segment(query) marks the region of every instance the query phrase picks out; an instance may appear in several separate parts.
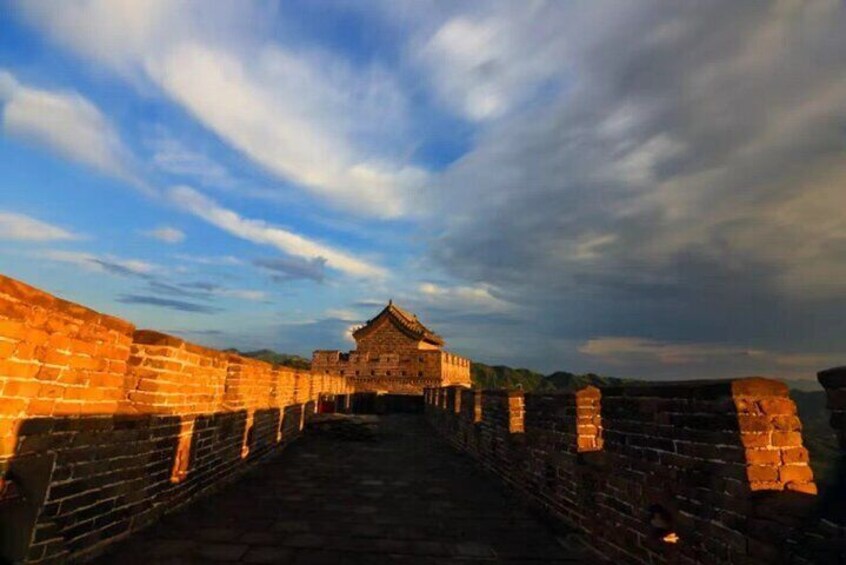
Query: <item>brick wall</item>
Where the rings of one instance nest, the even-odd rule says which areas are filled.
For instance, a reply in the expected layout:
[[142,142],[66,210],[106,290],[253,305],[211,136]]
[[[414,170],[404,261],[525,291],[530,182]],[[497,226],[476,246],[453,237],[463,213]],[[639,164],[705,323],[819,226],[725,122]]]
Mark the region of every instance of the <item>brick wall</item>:
[[[615,562],[650,563],[825,563],[846,560],[846,527],[824,512],[818,499],[795,407],[784,384],[766,379],[752,378],[723,381],[685,382],[597,389],[592,387],[573,393],[525,394],[521,392],[465,390],[449,387],[426,391],[426,417],[441,434],[558,520],[583,532],[592,545]],[[843,386],[842,376],[820,377],[831,393]],[[838,401],[829,403],[837,411]]]
[[420,340],[412,338],[396,327],[390,319],[384,317],[367,335],[357,339],[357,351],[375,356],[394,353],[413,353],[422,349],[436,349],[436,347]]
[[460,356],[446,351],[440,351],[440,374],[442,381],[441,386],[460,385],[470,386],[471,382],[470,371],[470,367],[471,363],[469,359]]
[[[835,483],[831,485],[830,502],[823,508],[823,513],[829,523],[841,525],[846,523],[846,479],[846,367],[839,367],[820,372],[818,378],[821,385],[825,388],[827,396],[827,406],[831,414],[830,422],[837,435],[841,451],[840,459],[837,463],[837,467]],[[840,527],[840,535],[846,539],[846,528]],[[828,529],[833,529],[830,525]]]
[[345,379],[335,375],[313,375],[198,346],[174,337],[146,330],[136,331],[132,324],[60,299],[0,275],[0,551],[5,559],[31,562],[79,559],[98,552],[103,546],[148,525],[163,514],[237,476],[261,458],[297,436],[321,395],[349,393]]
[[356,351],[343,354],[338,351],[314,351],[312,362],[312,372],[316,374],[337,375],[346,377],[356,392],[376,392],[398,394],[421,395],[424,388],[458,384],[470,386],[470,361],[457,355],[439,350],[418,350],[414,349],[380,354]]
[[839,367],[820,372],[818,377],[821,384],[826,389],[827,399],[827,406],[831,412],[831,424],[837,433],[840,444],[843,449],[846,449],[846,367]]

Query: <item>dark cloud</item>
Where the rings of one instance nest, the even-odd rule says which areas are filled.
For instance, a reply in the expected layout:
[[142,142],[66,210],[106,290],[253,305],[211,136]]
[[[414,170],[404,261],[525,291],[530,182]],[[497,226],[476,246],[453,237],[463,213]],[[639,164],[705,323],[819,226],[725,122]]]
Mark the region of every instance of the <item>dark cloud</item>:
[[376,308],[380,309],[385,307],[385,302],[377,300],[362,300],[354,302],[354,306],[364,308]]
[[187,290],[183,284],[176,285],[157,280],[149,280],[148,285],[150,290],[158,293],[162,293],[189,298],[200,299],[208,299],[207,295],[189,290]]
[[184,288],[189,289],[194,289],[201,290],[207,292],[212,292],[217,291],[223,289],[220,285],[213,283],[201,281],[197,281],[189,283],[184,283],[180,285]]
[[119,263],[97,258],[93,258],[89,260],[94,264],[98,265],[110,273],[121,276],[138,278],[146,280],[151,280],[154,278],[151,274],[134,269],[128,267]]
[[145,295],[125,294],[118,297],[116,301],[128,304],[135,304],[150,305],[174,310],[182,312],[212,314],[220,312],[220,308],[178,300],[169,299]]
[[259,259],[254,260],[253,264],[272,273],[273,280],[280,282],[284,282],[301,279],[306,279],[318,282],[323,282],[325,275],[325,267],[327,262],[326,258],[318,257],[311,259],[305,259],[293,257],[275,257],[277,258]]
[[[233,298],[254,301],[263,300],[264,292],[255,290],[232,288],[210,282],[200,281],[185,283],[171,283],[160,280],[150,279],[147,284],[150,291],[186,298],[209,301],[222,298]],[[264,299],[263,302],[271,303]]]
[[169,333],[178,334],[192,335],[203,336],[220,336],[225,335],[225,332],[218,330],[208,329],[210,330],[170,330]]
[[[555,3],[545,5],[547,12],[514,32],[523,42],[538,42],[537,52],[557,51],[562,91],[489,127],[476,148],[444,173],[437,234],[431,241],[430,260],[461,280],[488,283],[525,312],[522,335],[536,335],[540,344],[568,340],[572,344],[539,352],[541,366],[602,363],[579,354],[575,345],[596,336],[642,336],[672,342],[722,343],[768,349],[801,348],[807,351],[841,351],[846,343],[846,219],[841,212],[846,202],[846,138],[846,33],[837,2],[815,1],[795,5],[727,2],[631,7],[613,11],[590,5],[576,11]],[[557,44],[533,27],[556,21],[561,39]],[[722,360],[712,368],[720,371],[731,363]]]
[[431,321],[426,323],[434,326],[443,327],[454,325],[471,325],[479,327],[489,327],[494,325],[506,331],[514,331],[515,328],[519,328],[524,322],[510,314],[502,313],[467,312],[454,310],[434,308],[428,308],[426,311],[426,318]]

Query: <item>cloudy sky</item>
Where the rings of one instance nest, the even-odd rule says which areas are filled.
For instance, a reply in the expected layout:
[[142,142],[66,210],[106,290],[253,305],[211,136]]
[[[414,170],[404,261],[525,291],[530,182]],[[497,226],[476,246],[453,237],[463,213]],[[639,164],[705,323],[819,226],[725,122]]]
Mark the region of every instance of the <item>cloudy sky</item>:
[[393,298],[446,337],[450,349],[479,361],[657,379],[768,375],[799,379],[846,360],[846,10],[839,0],[796,2],[496,2],[325,0],[302,2],[40,1],[0,1],[0,271],[84,304],[211,346],[264,347],[308,355],[313,348],[351,348],[348,331]]

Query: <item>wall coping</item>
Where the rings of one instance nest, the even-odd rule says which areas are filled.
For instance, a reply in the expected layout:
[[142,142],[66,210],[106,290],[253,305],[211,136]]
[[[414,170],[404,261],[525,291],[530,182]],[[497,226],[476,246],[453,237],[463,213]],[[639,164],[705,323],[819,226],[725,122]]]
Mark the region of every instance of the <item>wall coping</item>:
[[[36,306],[54,310],[80,320],[90,323],[94,323],[130,336],[135,330],[135,325],[123,319],[96,311],[80,304],[57,297],[47,292],[7,276],[0,274],[0,293],[31,306]],[[14,316],[15,312],[10,312],[10,317]]]
[[826,388],[835,388],[846,387],[846,366],[840,366],[821,371],[818,374],[818,380],[821,385]]

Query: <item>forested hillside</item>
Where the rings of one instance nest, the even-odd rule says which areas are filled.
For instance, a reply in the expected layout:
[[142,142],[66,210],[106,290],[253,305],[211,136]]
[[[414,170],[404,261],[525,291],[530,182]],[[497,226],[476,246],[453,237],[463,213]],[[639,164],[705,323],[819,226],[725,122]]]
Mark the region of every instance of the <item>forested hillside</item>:
[[549,375],[545,375],[526,369],[516,369],[501,365],[493,366],[474,362],[471,366],[471,379],[473,384],[482,388],[520,388],[525,391],[543,391],[570,390],[583,387],[587,385],[604,386],[619,384],[627,381],[619,378],[602,376],[590,373],[581,375],[563,371],[558,371]]

